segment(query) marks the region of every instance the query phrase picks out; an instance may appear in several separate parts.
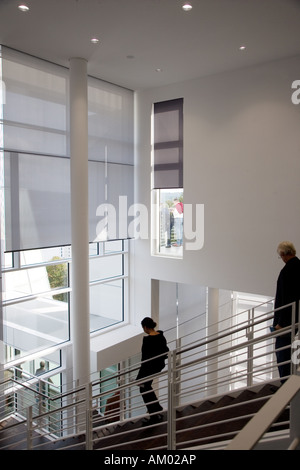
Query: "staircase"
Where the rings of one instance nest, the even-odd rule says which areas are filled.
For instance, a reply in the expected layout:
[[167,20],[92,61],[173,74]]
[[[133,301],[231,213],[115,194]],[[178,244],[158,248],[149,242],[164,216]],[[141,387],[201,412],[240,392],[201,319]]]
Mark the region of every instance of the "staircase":
[[[199,403],[182,407],[176,411],[176,432],[177,450],[219,442],[231,440],[260,409],[273,394],[278,390],[273,384],[266,384],[259,391],[245,390],[235,396],[227,394],[215,400],[206,400]],[[143,419],[139,418],[121,423],[110,424],[93,428],[93,449],[122,451],[137,450],[154,450],[167,449],[167,412],[163,412],[163,422],[152,426],[143,427]],[[12,420],[2,423],[0,431],[0,450],[4,445],[7,450],[17,450],[26,449],[26,426],[12,425]],[[61,449],[74,450],[85,450],[85,434],[58,440],[52,442],[37,435],[34,440],[35,449],[41,448],[45,450],[57,450]],[[287,407],[277,420],[272,429],[277,430],[287,429],[289,425],[289,410]],[[23,432],[22,442],[19,441]],[[97,420],[93,423],[97,424]]]
[[[184,409],[177,423],[177,440],[178,444],[177,448],[180,449],[187,446],[203,445],[228,439],[232,439],[261,408],[266,402],[271,395],[277,391],[277,387],[267,384],[261,390],[257,392],[245,390],[235,397],[229,395],[225,395],[216,402],[207,401],[192,409],[192,414],[186,415],[190,410]],[[280,423],[280,430],[288,425],[283,423],[283,421],[289,421],[289,411],[287,408],[278,419],[275,425],[277,430]]]
[[[37,391],[35,381],[42,379],[34,377],[22,380],[3,381],[2,410],[15,399],[17,404],[28,403],[24,408],[12,407],[11,415],[20,418],[22,423],[10,418],[0,423],[0,449],[14,450],[21,449],[54,450],[67,449],[72,450],[95,449],[111,451],[150,450],[175,450],[201,448],[223,448],[240,438],[240,432],[256,416],[260,409],[273,397],[267,409],[269,414],[262,420],[265,427],[259,438],[268,432],[270,437],[273,431],[281,431],[281,435],[294,437],[295,425],[299,420],[295,410],[299,409],[298,400],[291,402],[300,389],[299,381],[290,380],[297,377],[295,373],[287,380],[288,390],[283,387],[278,390],[278,380],[272,376],[276,367],[274,361],[274,335],[269,332],[269,323],[274,314],[269,312],[264,316],[250,322],[246,321],[234,328],[222,329],[221,333],[207,337],[201,341],[170,349],[166,369],[152,377],[159,393],[161,404],[173,413],[164,412],[162,422],[148,427],[143,426],[145,406],[138,390],[139,383],[135,378],[139,365],[133,360],[133,365],[76,388],[72,388],[60,395],[46,397]],[[119,394],[119,406],[115,414],[107,419],[102,413],[107,400],[116,390]],[[107,384],[112,379],[119,384],[116,389],[108,389]],[[39,394],[39,404],[45,404],[42,413],[37,415],[37,398]],[[78,433],[78,425],[83,431]],[[280,394],[279,404],[277,399]]]
[[[225,395],[216,401],[208,400],[198,404],[187,406],[177,410],[176,418],[177,450],[230,439],[241,430],[251,418],[264,404],[272,394],[278,389],[272,385],[265,385],[259,392],[243,391],[236,397]],[[142,427],[142,419],[117,426],[105,436],[102,429],[98,435],[98,439],[93,448],[97,449],[134,450],[167,449],[167,416],[164,412],[164,419],[162,423],[149,427]],[[285,422],[289,420],[289,411],[287,408],[277,420],[276,427],[282,429],[288,426]]]

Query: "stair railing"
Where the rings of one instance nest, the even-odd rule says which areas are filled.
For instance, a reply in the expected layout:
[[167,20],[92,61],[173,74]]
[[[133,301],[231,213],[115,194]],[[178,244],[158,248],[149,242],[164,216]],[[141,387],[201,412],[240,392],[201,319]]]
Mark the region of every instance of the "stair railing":
[[[241,325],[197,343],[171,350],[166,370],[153,377],[160,386],[160,400],[165,402],[168,410],[167,421],[167,432],[162,433],[162,437],[167,436],[167,449],[176,449],[176,411],[182,406],[195,401],[195,395],[200,402],[207,393],[207,389],[211,386],[207,382],[207,364],[218,363],[220,376],[218,386],[231,390],[232,382],[227,376],[230,369],[227,358],[234,353],[238,356],[245,350],[252,351],[252,356],[238,360],[238,364],[254,360],[255,348],[266,339],[270,340],[289,331],[296,332],[296,324],[271,334],[265,334],[263,330],[259,331],[260,325],[268,323],[273,316],[273,311],[249,324]],[[80,423],[80,431],[84,436],[85,447],[90,450],[98,441],[105,442],[105,437],[101,434],[107,427],[105,423],[105,416],[100,415],[98,402],[102,400],[109,395],[111,391],[94,392],[99,389],[99,384],[103,385],[112,378],[110,376],[58,396],[54,398],[48,398],[52,403],[59,399],[62,404],[59,410],[59,418],[57,409],[34,415],[34,405],[28,412],[27,421],[23,420],[28,431],[25,440],[29,448],[33,448],[37,432],[39,438],[43,437],[45,441],[56,440],[56,435],[60,434],[63,438],[74,435],[74,423]],[[139,364],[114,374],[121,384],[118,388],[124,395],[123,404],[129,394],[133,403],[140,393],[128,393],[133,388],[138,386],[140,382],[131,379],[139,367]],[[128,400],[126,406],[126,416],[123,422],[130,420],[135,416],[142,416],[140,402],[128,407]],[[248,378],[249,374],[256,376],[256,383],[259,383],[260,374],[266,370],[265,366],[258,366],[255,371],[248,368],[237,377],[238,380]],[[242,334],[245,339],[245,330],[253,328],[253,337],[232,344],[232,337]],[[210,353],[210,346],[216,342],[222,346]],[[108,426],[111,430],[120,420],[116,412],[116,421]],[[268,361],[268,370],[276,369],[276,364]],[[45,421],[50,422],[56,432],[45,427]],[[25,388],[29,386],[22,383],[17,386]],[[95,429],[101,437],[94,437]],[[44,447],[42,442],[38,448]],[[257,356],[263,356],[263,352]],[[178,382],[180,376],[180,388]]]
[[[300,413],[299,409],[300,401],[300,368],[298,371],[298,375],[292,375],[267,402],[262,408],[248,423],[236,437],[230,442],[226,448],[226,450],[250,450],[254,448],[272,424],[289,403],[291,403],[291,443],[289,447],[290,450],[294,450],[299,446],[300,440]],[[294,397],[298,402],[293,401]]]

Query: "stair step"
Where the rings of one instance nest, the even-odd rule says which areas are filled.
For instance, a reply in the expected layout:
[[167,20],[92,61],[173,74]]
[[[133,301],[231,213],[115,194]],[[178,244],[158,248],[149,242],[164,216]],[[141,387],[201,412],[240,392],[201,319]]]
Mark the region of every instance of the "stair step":
[[[179,437],[178,435],[178,449],[181,448],[180,442],[184,442],[194,440],[193,445],[200,444],[206,444],[219,441],[224,440],[223,434],[234,433],[230,437],[232,438],[236,434],[244,427],[254,414],[258,412],[268,399],[268,396],[274,392],[274,387],[267,385],[258,392],[256,393],[252,391],[243,391],[235,398],[233,398],[230,404],[235,406],[223,409],[218,409],[217,413],[212,413],[215,415],[202,420],[201,424],[203,427],[199,429],[187,430]],[[220,408],[221,403],[224,403],[224,397],[217,403],[217,407]],[[258,398],[266,398],[258,401],[254,400]],[[224,421],[222,423],[218,421]],[[233,420],[232,418],[237,418]]]
[[180,418],[188,417],[197,413],[200,413],[206,411],[210,409],[214,406],[214,402],[209,400],[207,400],[198,405],[193,405],[195,406],[189,405],[179,411],[177,411],[176,415],[177,419]]
[[[111,445],[116,451],[129,450],[146,450],[151,448],[159,443],[159,445],[166,445],[167,437],[159,435],[163,434],[167,434],[167,426],[166,415],[162,422],[150,427],[142,427],[143,420],[138,420],[132,430],[127,428],[130,433],[123,435],[122,433],[124,430],[122,426],[117,431],[113,432],[110,436],[95,444],[95,449],[101,449]],[[138,440],[142,442],[131,442]]]
[[[251,418],[265,403],[278,388],[268,383],[257,392],[250,390],[245,390],[236,396],[225,395],[216,402],[209,400],[183,407],[176,411],[176,431],[177,449],[186,448],[188,442],[192,445],[213,443],[224,439],[223,434],[229,434],[231,438],[239,432]],[[143,419],[138,418],[122,423],[112,424],[94,429],[94,448],[100,450],[109,446],[114,450],[148,450],[154,448],[167,446],[167,412],[163,412],[163,422],[153,426],[143,427]],[[8,420],[1,423],[0,434],[0,442],[10,444],[11,449],[19,450],[26,449],[26,425],[11,427],[14,421]],[[78,450],[85,449],[85,435],[49,442],[37,435],[33,445],[42,444],[41,450],[52,450],[67,448],[71,450]],[[287,428],[283,422],[289,420],[289,408],[282,412],[277,421],[278,425],[273,429],[277,430]],[[23,443],[19,442],[20,434],[23,439]],[[96,417],[96,422],[103,422]]]

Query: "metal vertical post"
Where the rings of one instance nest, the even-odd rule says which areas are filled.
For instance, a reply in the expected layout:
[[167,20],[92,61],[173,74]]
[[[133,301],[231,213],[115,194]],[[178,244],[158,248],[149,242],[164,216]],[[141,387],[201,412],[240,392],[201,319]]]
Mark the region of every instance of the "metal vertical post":
[[176,450],[176,410],[175,401],[176,401],[175,397],[176,377],[176,355],[173,351],[169,351],[168,354],[168,411],[167,415],[168,419],[167,425],[168,433],[167,442],[168,450]]
[[[120,388],[121,386],[120,393],[120,421],[124,421],[125,417],[125,388],[123,387],[121,387],[125,385],[125,377],[123,374],[118,380],[118,384]],[[121,366],[121,370],[125,370],[126,367],[125,362],[126,361],[122,361]]]
[[[290,403],[290,434],[291,442],[296,442],[297,444],[297,448],[299,448],[300,434],[300,391],[298,391],[298,392],[293,398]],[[297,367],[294,374],[300,376],[300,367]]]
[[[291,350],[292,352],[293,341],[295,340],[296,332],[296,303],[295,301],[292,305],[292,321],[291,340]],[[291,374],[297,374],[297,364],[295,364],[291,359]]]
[[[254,350],[253,343],[250,343],[250,346],[248,346],[247,351],[247,386],[249,387],[253,385],[253,356]],[[247,337],[250,342],[253,339],[254,335],[253,327],[254,317],[254,308],[250,310],[248,310],[248,322],[251,326],[247,329]]]
[[92,383],[88,383],[86,386],[86,450],[93,450],[93,433],[92,412]]
[[[218,333],[219,315],[219,289],[209,287],[207,291],[207,336],[215,338],[215,341],[210,343],[210,355],[218,353],[219,346],[217,338]],[[205,390],[208,395],[218,393],[218,355],[217,357],[217,364],[213,363],[210,359],[207,363],[207,375],[206,379],[208,384],[214,384]]]
[[32,423],[33,411],[32,406],[29,406],[27,409],[27,450],[32,450],[32,437],[33,421]]
[[[175,354],[175,363],[176,367],[175,378],[175,391],[176,391],[174,403],[176,407],[179,406],[181,389],[181,369],[179,369],[179,368],[181,364],[181,354]],[[180,338],[176,340],[176,351],[180,350],[181,348],[181,338]]]

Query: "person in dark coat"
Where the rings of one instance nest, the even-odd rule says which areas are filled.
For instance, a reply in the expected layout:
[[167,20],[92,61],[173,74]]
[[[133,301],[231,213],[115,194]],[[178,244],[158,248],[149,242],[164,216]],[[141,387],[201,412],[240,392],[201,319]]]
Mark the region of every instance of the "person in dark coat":
[[[285,264],[278,277],[275,300],[275,309],[296,301],[296,322],[298,322],[299,314],[300,286],[300,261],[296,254],[295,246],[289,241],[279,243],[277,250],[278,254]],[[291,346],[292,338],[291,333],[276,337],[275,345],[277,362],[281,383],[285,382],[291,372]],[[273,326],[275,330],[279,330],[292,324],[292,306],[278,310],[274,314]],[[281,348],[285,349],[279,350]]]
[[[140,322],[147,336],[143,338],[141,364],[136,380],[139,380],[160,372],[165,366],[165,361],[167,357],[167,353],[169,350],[166,339],[164,336],[163,331],[159,330],[155,331],[156,323],[151,318],[147,317]],[[160,405],[152,386],[153,379],[150,379],[139,385],[140,391],[150,417],[150,419],[144,425],[148,425],[154,424],[162,420],[162,416],[158,413],[163,410],[162,406]]]

